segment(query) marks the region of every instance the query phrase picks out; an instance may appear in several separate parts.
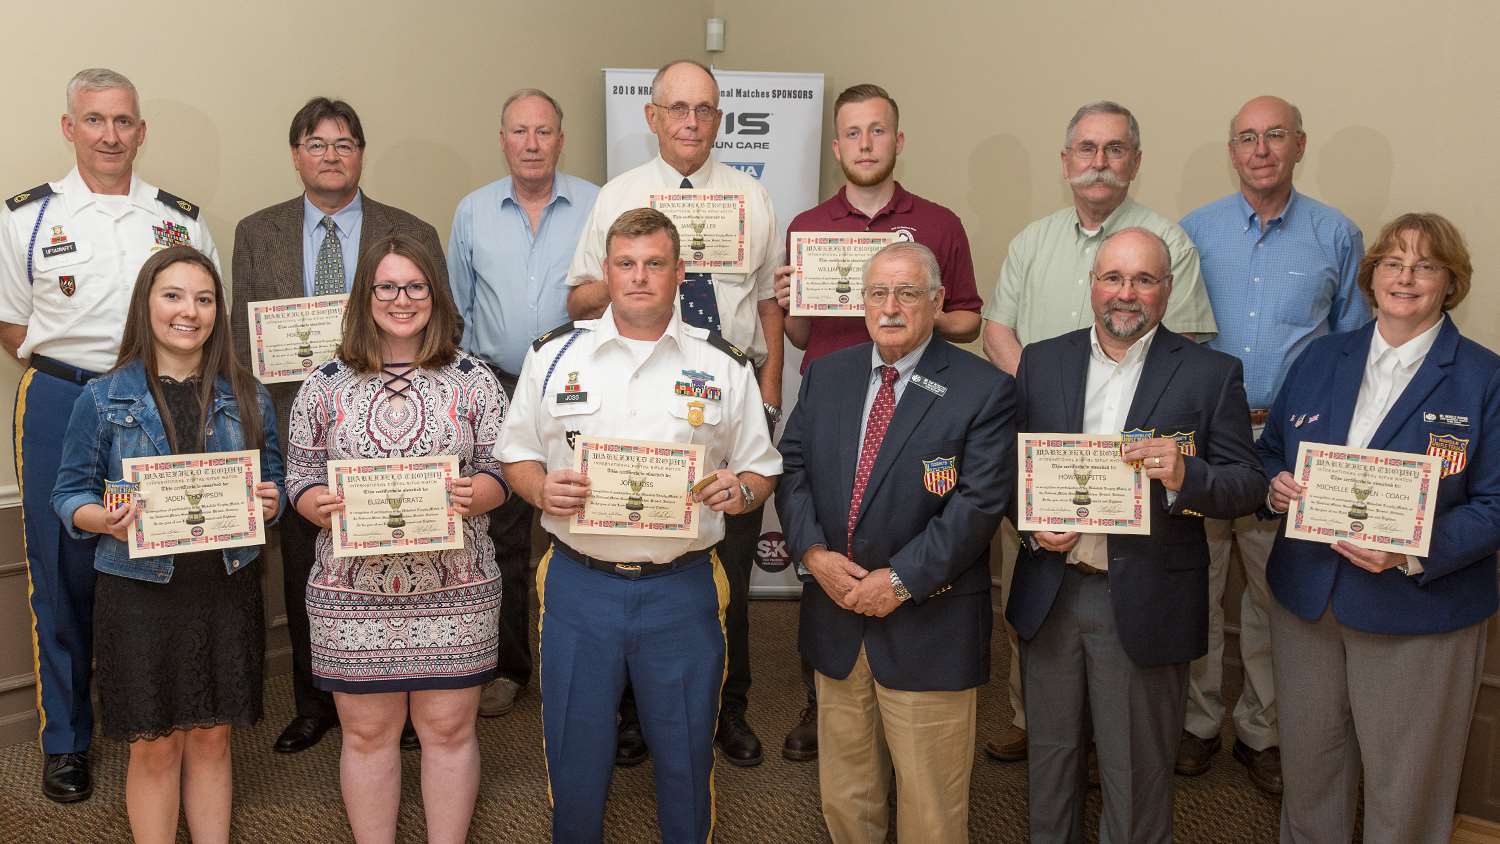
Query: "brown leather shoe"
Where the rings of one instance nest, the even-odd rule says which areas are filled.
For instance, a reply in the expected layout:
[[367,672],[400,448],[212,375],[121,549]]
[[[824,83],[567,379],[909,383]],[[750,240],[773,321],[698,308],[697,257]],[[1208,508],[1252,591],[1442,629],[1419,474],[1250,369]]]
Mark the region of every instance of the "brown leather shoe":
[[985,754],[995,761],[1002,762],[1014,762],[1027,760],[1027,734],[1025,730],[1012,724],[1007,727],[997,739],[986,742],[984,749]]
[[1261,791],[1272,796],[1280,796],[1283,792],[1283,783],[1279,747],[1273,746],[1257,752],[1237,738],[1233,748],[1233,757],[1246,767],[1251,782]]
[[1185,730],[1181,736],[1175,762],[1175,773],[1185,776],[1198,776],[1207,772],[1211,766],[1212,756],[1220,749],[1221,741],[1219,735],[1209,739],[1203,739]]

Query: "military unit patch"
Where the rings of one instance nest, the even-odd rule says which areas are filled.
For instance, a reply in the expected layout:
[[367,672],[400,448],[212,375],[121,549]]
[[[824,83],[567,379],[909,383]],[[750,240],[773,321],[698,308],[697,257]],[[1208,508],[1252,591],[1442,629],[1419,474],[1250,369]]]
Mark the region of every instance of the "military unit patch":
[[949,457],[941,457],[922,461],[924,470],[923,479],[924,488],[932,494],[942,497],[955,486],[958,476],[955,456]]
[[1441,477],[1446,477],[1461,472],[1465,468],[1467,460],[1467,449],[1470,438],[1460,438],[1450,434],[1429,434],[1429,442],[1427,454],[1440,457],[1442,461]]
[[59,286],[62,293],[68,297],[72,297],[76,291],[76,283],[75,276],[69,275],[63,275],[59,277]]

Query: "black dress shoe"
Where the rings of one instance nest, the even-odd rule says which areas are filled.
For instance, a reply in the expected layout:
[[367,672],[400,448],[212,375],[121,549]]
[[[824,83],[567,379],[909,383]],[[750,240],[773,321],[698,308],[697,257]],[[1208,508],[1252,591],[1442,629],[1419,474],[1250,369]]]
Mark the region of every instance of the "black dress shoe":
[[411,721],[408,719],[403,728],[400,738],[400,746],[402,750],[412,751],[421,749],[420,740]]
[[1237,739],[1233,748],[1233,757],[1246,767],[1251,783],[1268,796],[1280,796],[1283,792],[1283,783],[1279,747],[1274,746],[1258,751]]
[[1213,755],[1220,749],[1221,740],[1218,734],[1208,739],[1201,738],[1188,731],[1184,730],[1180,739],[1174,767],[1175,773],[1185,776],[1200,776],[1210,769]]
[[731,764],[740,767],[756,766],[762,762],[763,754],[761,742],[746,721],[743,712],[738,710],[724,710],[720,716],[715,737],[715,744]]
[[42,791],[45,796],[55,802],[65,804],[86,800],[92,795],[93,787],[87,753],[46,754],[43,773]]
[[620,722],[617,738],[617,750],[615,758],[615,766],[629,767],[641,764],[649,757],[649,751],[642,734],[639,721],[635,720],[629,720]]
[[817,708],[816,701],[811,699],[800,715],[799,723],[790,730],[785,738],[782,752],[783,757],[791,761],[812,761],[818,759]]
[[280,734],[273,745],[273,751],[281,753],[294,753],[303,751],[317,744],[327,731],[338,724],[337,718],[324,718],[300,716],[294,718]]

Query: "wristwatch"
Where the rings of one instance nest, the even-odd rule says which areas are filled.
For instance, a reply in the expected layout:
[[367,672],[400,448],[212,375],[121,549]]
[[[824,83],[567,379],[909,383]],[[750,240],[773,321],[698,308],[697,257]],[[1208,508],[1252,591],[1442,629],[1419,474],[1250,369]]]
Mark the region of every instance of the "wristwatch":
[[767,403],[763,403],[763,408],[769,421],[773,425],[779,422],[782,417],[782,409],[778,406]]
[[743,500],[744,508],[747,512],[755,506],[757,498],[749,486],[741,481],[740,488]]
[[904,602],[910,600],[912,596],[910,592],[903,583],[894,568],[890,568],[889,573],[890,580],[895,595],[899,601]]

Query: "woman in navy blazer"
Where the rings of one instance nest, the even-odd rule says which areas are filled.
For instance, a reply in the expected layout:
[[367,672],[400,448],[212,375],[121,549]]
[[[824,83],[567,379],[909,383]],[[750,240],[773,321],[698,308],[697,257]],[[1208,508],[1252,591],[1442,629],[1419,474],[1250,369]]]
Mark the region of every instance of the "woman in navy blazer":
[[1484,622],[1498,609],[1496,549],[1500,547],[1500,357],[1462,335],[1446,313],[1469,291],[1472,266],[1461,235],[1449,221],[1435,214],[1407,214],[1386,225],[1359,267],[1358,284],[1375,309],[1376,319],[1358,330],[1316,340],[1293,365],[1269,414],[1258,448],[1271,483],[1270,510],[1283,514],[1302,491],[1290,472],[1302,441],[1437,455],[1444,459],[1428,556],[1420,558],[1357,547],[1344,541],[1331,545],[1279,537],[1268,562],[1267,579],[1279,605],[1272,608],[1272,640],[1280,717],[1285,785],[1281,829],[1282,842],[1350,841],[1361,773],[1365,784],[1365,842],[1448,842],[1463,756],[1483,662]]

